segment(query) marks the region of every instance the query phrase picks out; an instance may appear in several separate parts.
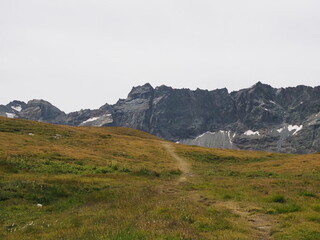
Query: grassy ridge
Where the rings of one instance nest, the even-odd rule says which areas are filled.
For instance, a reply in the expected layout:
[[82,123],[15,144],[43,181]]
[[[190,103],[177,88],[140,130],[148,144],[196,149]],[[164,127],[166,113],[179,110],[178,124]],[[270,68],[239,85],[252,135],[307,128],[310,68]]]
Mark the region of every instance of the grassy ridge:
[[177,183],[182,172],[177,168],[177,163],[163,145],[163,141],[144,132],[125,128],[96,128],[60,126],[16,119],[0,118],[0,239],[254,239],[260,234],[265,234],[264,230],[255,229],[263,219],[270,227],[270,239],[320,239],[320,183],[320,155],[289,155],[258,152],[211,149],[173,144],[176,153],[192,164],[192,171],[185,182]]

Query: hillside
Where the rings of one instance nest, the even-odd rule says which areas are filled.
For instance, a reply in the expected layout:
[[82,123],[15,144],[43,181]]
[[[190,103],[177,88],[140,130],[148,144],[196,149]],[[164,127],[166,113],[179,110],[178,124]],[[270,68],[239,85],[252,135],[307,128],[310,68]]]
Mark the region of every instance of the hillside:
[[265,151],[302,154],[320,152],[320,86],[312,87],[300,85],[296,87],[280,88],[274,88],[269,85],[259,82],[251,87],[237,91],[231,92],[224,88],[210,91],[198,89],[194,91],[189,89],[176,89],[166,86],[153,87],[148,83],[142,86],[133,87],[126,99],[120,99],[117,103],[112,105],[106,104],[95,110],[86,109],[66,114],[45,100],[31,100],[26,103],[19,101],[13,101],[5,105],[0,105],[0,116],[28,119],[37,121],[76,126],[116,126],[127,127],[142,130],[167,140],[186,144],[217,148],[252,150],[261,150]]
[[63,126],[18,119],[0,118],[0,239],[162,239],[302,239],[320,239],[320,154],[298,155],[237,150],[215,149],[177,144],[165,141],[144,132],[127,128],[115,127],[100,128]]

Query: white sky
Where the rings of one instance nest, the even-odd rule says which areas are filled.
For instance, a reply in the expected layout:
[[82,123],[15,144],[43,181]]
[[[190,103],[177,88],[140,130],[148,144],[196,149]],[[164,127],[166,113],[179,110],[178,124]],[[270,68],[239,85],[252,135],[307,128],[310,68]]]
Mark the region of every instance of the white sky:
[[120,98],[125,98],[133,86],[140,85],[149,82],[155,87],[163,84],[177,88],[192,88],[213,89],[227,87],[229,91],[249,87],[258,81],[277,87],[295,86],[301,84],[313,86],[320,85],[320,0],[152,0],[0,0],[0,81],[1,85],[0,104],[5,104],[14,99],[26,101],[36,98],[41,98],[49,101],[65,112],[75,111],[84,108],[97,108],[106,103],[114,103]]

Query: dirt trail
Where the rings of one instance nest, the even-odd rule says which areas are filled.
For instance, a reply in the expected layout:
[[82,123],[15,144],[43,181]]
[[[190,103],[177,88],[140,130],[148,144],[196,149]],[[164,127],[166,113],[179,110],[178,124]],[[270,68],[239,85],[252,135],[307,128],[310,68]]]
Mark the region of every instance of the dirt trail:
[[268,240],[270,239],[271,231],[271,222],[267,215],[260,213],[259,214],[259,209],[253,207],[249,208],[244,206],[241,206],[239,203],[231,201],[227,201],[225,202],[217,202],[216,201],[215,206],[220,206],[224,208],[226,208],[230,210],[234,213],[238,215],[248,223],[252,230],[255,235],[254,239],[259,240]]
[[[238,215],[248,223],[252,230],[255,235],[254,239],[259,240],[269,240],[271,232],[271,223],[269,218],[265,214],[259,213],[259,209],[253,207],[249,208],[243,206],[236,202],[228,201],[217,201],[213,199],[209,199],[201,195],[199,192],[194,191],[189,193],[189,197],[200,204],[204,204],[206,207],[211,206],[222,207],[228,209],[234,213]],[[191,171],[191,167],[189,163],[175,153],[174,146],[170,143],[164,142],[163,145],[170,155],[177,161],[178,167],[182,172],[182,174],[175,185],[175,186],[170,185],[170,187],[164,185],[160,188],[162,193],[173,193],[178,191],[177,187],[179,183],[186,181],[189,176],[192,176]]]
[[178,182],[182,182],[186,181],[188,176],[190,176],[191,168],[190,169],[190,164],[176,154],[173,147],[172,148],[172,144],[164,142],[163,145],[170,155],[177,161],[178,165],[178,167],[182,173],[181,177],[179,178]]

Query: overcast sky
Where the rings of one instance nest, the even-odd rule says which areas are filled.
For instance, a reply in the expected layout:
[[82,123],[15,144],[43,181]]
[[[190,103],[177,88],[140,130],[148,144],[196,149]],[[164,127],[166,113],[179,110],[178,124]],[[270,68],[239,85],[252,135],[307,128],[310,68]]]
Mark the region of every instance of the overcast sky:
[[97,108],[106,103],[114,103],[120,98],[125,98],[133,86],[141,85],[148,82],[155,87],[163,84],[177,88],[206,89],[210,90],[226,87],[231,91],[249,87],[258,81],[277,87],[297,86],[301,84],[313,86],[320,85],[320,0],[151,0],[0,0],[0,104],[5,104],[14,99],[27,101],[36,98],[46,99],[63,111],[68,112],[88,108]]

